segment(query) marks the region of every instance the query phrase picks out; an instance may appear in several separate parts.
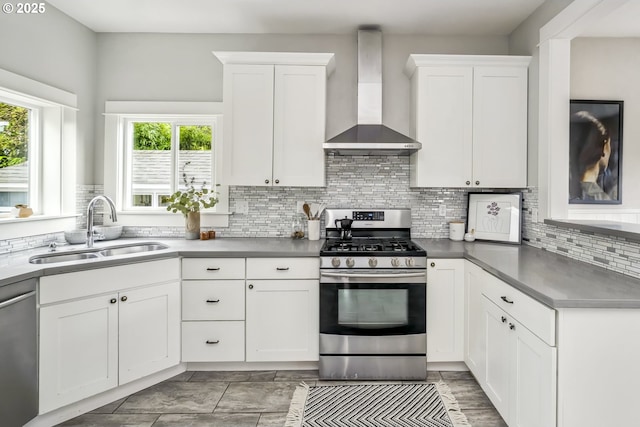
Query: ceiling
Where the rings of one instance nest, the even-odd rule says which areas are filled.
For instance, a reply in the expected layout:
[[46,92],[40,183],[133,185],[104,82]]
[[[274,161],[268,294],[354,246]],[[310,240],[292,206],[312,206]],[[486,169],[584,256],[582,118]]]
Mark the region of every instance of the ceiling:
[[537,8],[545,1],[543,0],[305,0],[83,0],[48,0],[50,4],[96,32],[220,33],[352,34],[360,25],[373,24],[380,25],[384,32],[398,34],[503,36],[509,34]]

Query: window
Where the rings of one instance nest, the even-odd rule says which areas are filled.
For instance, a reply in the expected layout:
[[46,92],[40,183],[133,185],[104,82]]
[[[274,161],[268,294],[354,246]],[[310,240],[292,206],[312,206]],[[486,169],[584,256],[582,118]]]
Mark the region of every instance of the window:
[[162,197],[192,185],[197,188],[204,186],[215,191],[218,202],[215,207],[201,211],[202,215],[201,222],[203,226],[228,226],[228,187],[218,184],[222,182],[222,102],[157,102],[135,101],[107,101],[105,105],[105,137],[104,192],[115,201],[118,212],[118,223],[129,226],[184,226],[184,218],[178,214],[167,212]]
[[37,126],[38,109],[27,107],[5,99],[0,99],[0,211],[5,212],[9,211],[17,204],[26,204],[33,207],[38,205],[35,177],[35,173],[29,169],[31,164],[34,170],[38,168],[37,150],[38,138]]
[[214,178],[213,139],[215,120],[209,120],[185,122],[178,119],[174,121],[157,121],[129,119],[126,126],[126,156],[125,163],[127,167],[124,194],[124,209],[163,208],[163,198],[178,190],[185,190],[190,186],[211,188],[215,185]]

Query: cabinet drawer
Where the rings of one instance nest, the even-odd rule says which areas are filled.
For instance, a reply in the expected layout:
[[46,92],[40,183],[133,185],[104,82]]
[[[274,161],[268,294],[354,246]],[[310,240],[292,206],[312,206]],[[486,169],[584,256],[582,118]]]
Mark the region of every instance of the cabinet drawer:
[[182,320],[244,320],[245,292],[245,280],[205,280],[201,281],[183,281],[182,286]]
[[319,258],[247,258],[247,279],[315,279],[319,278]]
[[244,279],[245,275],[245,258],[186,258],[182,260],[182,278],[185,279]]
[[203,322],[182,322],[182,361],[187,362],[201,362],[244,361],[244,321],[207,321]]
[[483,291],[483,294],[491,301],[506,312],[549,345],[555,346],[555,310],[552,309],[540,303],[499,279],[487,273]]

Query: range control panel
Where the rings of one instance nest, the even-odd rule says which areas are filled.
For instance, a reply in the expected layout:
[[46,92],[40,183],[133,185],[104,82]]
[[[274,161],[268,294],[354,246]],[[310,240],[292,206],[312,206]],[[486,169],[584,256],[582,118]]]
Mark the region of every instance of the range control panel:
[[384,211],[353,211],[352,219],[359,221],[384,221],[385,218]]

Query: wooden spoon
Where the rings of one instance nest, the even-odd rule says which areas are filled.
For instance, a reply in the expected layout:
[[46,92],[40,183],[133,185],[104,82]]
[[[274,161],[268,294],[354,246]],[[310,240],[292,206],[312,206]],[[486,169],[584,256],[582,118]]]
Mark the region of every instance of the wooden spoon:
[[304,203],[303,206],[303,210],[309,220],[311,219],[310,212],[310,206],[306,203]]

